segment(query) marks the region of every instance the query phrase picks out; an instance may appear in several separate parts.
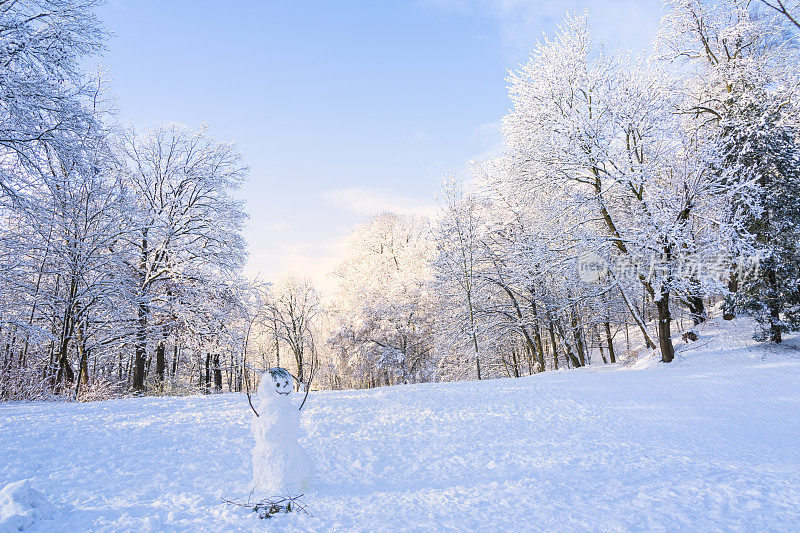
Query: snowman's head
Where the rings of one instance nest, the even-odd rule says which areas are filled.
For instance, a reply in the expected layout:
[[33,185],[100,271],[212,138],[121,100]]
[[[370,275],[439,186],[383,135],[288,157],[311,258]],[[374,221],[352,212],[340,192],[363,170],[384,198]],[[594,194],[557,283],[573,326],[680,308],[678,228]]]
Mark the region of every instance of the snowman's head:
[[263,376],[258,388],[258,395],[261,397],[276,397],[287,396],[293,391],[293,377],[286,369],[279,367],[269,369]]

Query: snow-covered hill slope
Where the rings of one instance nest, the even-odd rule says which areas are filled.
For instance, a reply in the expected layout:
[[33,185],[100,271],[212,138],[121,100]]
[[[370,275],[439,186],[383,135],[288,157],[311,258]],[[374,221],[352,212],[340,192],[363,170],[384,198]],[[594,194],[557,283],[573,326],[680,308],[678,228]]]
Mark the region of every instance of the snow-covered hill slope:
[[250,475],[249,411],[244,396],[231,394],[202,397],[129,399],[85,404],[0,404],[0,486],[26,479],[57,509],[33,523],[33,530],[165,531],[306,530],[511,530],[547,530],[792,531],[800,527],[800,351],[791,346],[768,350],[749,341],[750,324],[712,321],[671,365],[639,363],[630,368],[609,365],[517,379],[392,387],[374,390],[315,393],[304,416],[305,445],[317,461],[317,480],[304,499],[313,517],[295,513],[261,521],[245,510],[222,503],[221,498],[245,498]]

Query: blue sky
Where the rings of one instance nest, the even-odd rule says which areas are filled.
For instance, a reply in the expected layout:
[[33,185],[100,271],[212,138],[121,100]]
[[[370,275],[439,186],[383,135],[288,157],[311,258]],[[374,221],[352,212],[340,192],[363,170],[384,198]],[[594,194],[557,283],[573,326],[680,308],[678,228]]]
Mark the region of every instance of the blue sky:
[[120,122],[143,130],[162,122],[179,121],[196,128],[206,123],[211,134],[221,140],[236,142],[252,172],[242,192],[250,218],[245,232],[251,254],[247,270],[269,277],[286,270],[308,274],[325,286],[325,273],[335,266],[342,241],[356,225],[383,208],[420,213],[432,209],[444,174],[463,171],[467,161],[498,151],[500,119],[508,108],[505,78],[508,70],[523,61],[543,32],[551,34],[566,12],[589,9],[592,30],[608,46],[643,51],[652,39],[661,10],[659,0],[520,0],[266,1],[113,0],[97,11],[112,36],[101,62],[108,75]]

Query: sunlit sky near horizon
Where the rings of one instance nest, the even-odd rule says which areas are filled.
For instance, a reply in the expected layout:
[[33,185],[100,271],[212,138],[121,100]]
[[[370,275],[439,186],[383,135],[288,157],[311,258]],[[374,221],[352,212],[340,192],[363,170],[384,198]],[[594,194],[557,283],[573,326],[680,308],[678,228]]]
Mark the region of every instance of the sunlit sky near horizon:
[[216,139],[235,142],[251,170],[249,180],[241,192],[250,218],[245,233],[249,246],[248,273],[270,278],[285,270],[308,275],[324,287],[340,256],[341,243],[355,226],[379,211],[428,212],[436,208],[435,196],[446,173],[463,173],[467,162],[500,151],[500,120],[509,107],[506,91],[507,70],[519,65],[543,34],[551,35],[566,13],[588,9],[594,38],[607,46],[644,52],[654,37],[661,10],[660,0],[510,0],[270,1],[112,0],[96,12],[111,34],[100,62],[107,75],[119,122],[143,130],[163,122],[182,122],[195,129],[205,124]]

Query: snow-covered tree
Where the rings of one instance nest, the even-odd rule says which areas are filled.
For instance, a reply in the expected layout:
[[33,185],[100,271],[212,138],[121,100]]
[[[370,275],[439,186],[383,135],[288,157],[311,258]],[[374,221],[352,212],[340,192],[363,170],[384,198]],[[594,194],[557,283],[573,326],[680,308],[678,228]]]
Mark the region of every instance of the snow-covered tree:
[[782,330],[797,326],[800,298],[798,291],[798,210],[795,198],[800,188],[798,165],[798,109],[795,102],[800,84],[798,73],[798,33],[784,24],[792,19],[790,9],[782,2],[751,2],[728,0],[709,4],[700,2],[669,2],[659,37],[661,57],[687,61],[693,69],[685,76],[689,95],[682,108],[694,121],[700,146],[710,170],[717,179],[716,203],[724,209],[724,219],[731,232],[731,264],[745,264],[758,257],[758,267],[752,272],[733,271],[729,303],[754,315],[762,326],[757,337],[780,343]]
[[348,366],[356,379],[369,384],[422,381],[431,378],[432,354],[432,297],[429,287],[434,249],[426,219],[416,216],[385,213],[377,216],[353,232],[348,241],[345,259],[336,271],[340,281],[335,295],[337,324],[329,341],[335,350],[346,354]]
[[232,198],[231,193],[245,177],[247,170],[241,163],[241,157],[232,145],[219,143],[199,131],[192,131],[180,125],[168,125],[151,131],[140,137],[131,131],[125,134],[119,149],[125,169],[125,178],[134,200],[130,213],[131,234],[127,245],[131,251],[130,267],[137,297],[137,336],[133,380],[133,387],[138,390],[143,389],[148,334],[153,326],[151,316],[157,310],[167,307],[171,296],[166,280],[203,280],[238,271],[244,261],[244,245],[240,232],[244,216],[240,202]]
[[693,223],[696,207],[710,185],[702,168],[697,166],[677,115],[676,94],[668,74],[644,63],[617,56],[592,55],[586,16],[568,18],[555,39],[538,45],[529,63],[510,76],[513,109],[504,122],[506,141],[514,170],[510,175],[533,194],[550,194],[560,197],[555,209],[569,215],[565,236],[576,240],[576,251],[588,248],[607,257],[611,267],[622,260],[637,265],[636,277],[656,306],[658,341],[664,362],[673,360],[670,300],[675,293],[688,293],[697,287],[680,274],[679,264],[698,251]]
[[94,116],[84,103],[93,95],[92,85],[85,79],[81,70],[81,61],[100,50],[103,33],[92,10],[97,3],[93,0],[40,0],[35,2],[7,1],[0,3],[0,142],[0,199],[22,202],[28,189],[47,176],[47,156],[57,151],[63,157],[77,149],[70,138],[77,132],[86,131]]
[[[442,355],[453,353],[457,356],[463,353],[466,344],[474,359],[475,377],[481,380],[481,343],[479,339],[479,307],[483,285],[480,274],[481,241],[483,225],[480,219],[480,200],[476,195],[467,193],[463,190],[464,185],[456,179],[448,179],[443,188],[442,217],[438,220],[434,230],[437,252],[433,266],[435,274],[434,284],[439,310],[437,324],[437,338],[442,341],[437,347],[442,362],[449,360]],[[457,367],[466,366],[458,363]]]
[[288,346],[293,356],[298,379],[302,383],[306,383],[313,373],[316,365],[315,355],[316,351],[314,331],[314,324],[315,320],[322,310],[319,294],[310,279],[291,275],[284,275],[272,288],[269,300],[270,311],[274,324],[276,338]]

